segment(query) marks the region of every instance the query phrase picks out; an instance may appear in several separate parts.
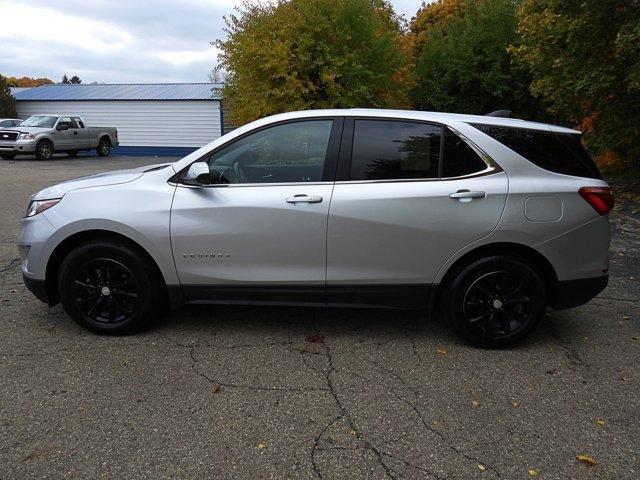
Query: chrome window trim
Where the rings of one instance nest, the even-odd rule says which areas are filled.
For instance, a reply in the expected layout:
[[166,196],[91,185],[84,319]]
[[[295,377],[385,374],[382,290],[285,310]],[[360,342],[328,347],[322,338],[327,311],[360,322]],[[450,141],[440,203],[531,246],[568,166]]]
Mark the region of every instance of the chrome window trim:
[[472,174],[462,176],[452,177],[417,178],[372,180],[358,180],[336,181],[335,185],[348,184],[361,184],[384,183],[397,183],[420,182],[448,181],[452,181],[485,176],[499,173],[503,171],[499,166],[488,166],[486,169]]
[[168,182],[170,185],[179,187],[200,189],[201,188],[228,188],[251,187],[287,186],[295,186],[318,185],[333,185],[335,182],[324,182],[321,181],[317,182],[287,182],[265,183],[249,183],[227,184],[215,184],[195,186],[182,184],[177,182]]

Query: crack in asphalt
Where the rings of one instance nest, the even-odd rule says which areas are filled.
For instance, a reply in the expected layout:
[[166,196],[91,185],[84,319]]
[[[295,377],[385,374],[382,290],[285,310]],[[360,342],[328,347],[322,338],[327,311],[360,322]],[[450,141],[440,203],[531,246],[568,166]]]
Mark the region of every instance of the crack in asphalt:
[[198,369],[197,366],[200,362],[196,357],[195,349],[199,347],[196,345],[192,345],[184,344],[169,336],[163,335],[164,338],[178,346],[187,349],[191,363],[190,366],[191,370],[197,375],[205,380],[212,385],[216,385],[227,388],[234,388],[258,391],[285,392],[300,392],[323,391],[327,391],[327,388],[301,387],[302,388],[275,386],[267,386],[247,384],[223,382],[213,378]]
[[17,267],[19,267],[21,261],[20,258],[14,258],[14,259],[10,261],[7,265],[1,268],[0,269],[0,274],[4,274],[6,272],[16,268]]
[[[422,413],[412,402],[396,394],[396,398],[406,404],[418,417],[424,427],[439,438],[442,443],[455,453],[477,464],[482,464],[489,470],[494,472],[498,477],[502,477],[499,470],[482,460],[468,453],[457,447],[447,439],[443,433],[429,425]],[[401,384],[411,392],[416,400],[417,400],[419,396],[415,389],[400,375],[382,365],[377,360],[368,360],[368,362],[376,366],[388,374],[391,375],[399,380]]]
[[355,438],[359,440],[363,445],[363,450],[371,452],[373,454],[384,471],[387,477],[395,480],[397,477],[382,456],[388,456],[371,442],[362,436],[361,432],[349,412],[340,399],[337,393],[335,385],[333,383],[332,376],[336,370],[333,361],[333,356],[329,345],[325,342],[324,350],[328,365],[325,375],[325,379],[331,395],[340,413],[329,425],[325,427],[321,433],[317,436],[311,451],[311,458],[314,471],[319,479],[323,479],[322,473],[317,464],[315,457],[318,445],[323,433],[334,423],[342,417],[347,423],[353,432],[357,432]]

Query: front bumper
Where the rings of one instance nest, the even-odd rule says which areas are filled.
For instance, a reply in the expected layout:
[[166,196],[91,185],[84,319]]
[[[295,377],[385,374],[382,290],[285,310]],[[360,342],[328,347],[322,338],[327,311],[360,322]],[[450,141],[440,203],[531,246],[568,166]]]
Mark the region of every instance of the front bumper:
[[603,276],[583,279],[565,281],[561,281],[557,283],[551,294],[549,305],[556,310],[571,308],[585,304],[606,288],[609,278],[608,274]]
[[49,305],[52,305],[48,294],[45,280],[40,280],[31,278],[23,274],[23,281],[28,290],[39,300]]
[[11,142],[0,142],[0,154],[28,154],[35,153],[36,145],[37,142],[34,140],[19,140]]

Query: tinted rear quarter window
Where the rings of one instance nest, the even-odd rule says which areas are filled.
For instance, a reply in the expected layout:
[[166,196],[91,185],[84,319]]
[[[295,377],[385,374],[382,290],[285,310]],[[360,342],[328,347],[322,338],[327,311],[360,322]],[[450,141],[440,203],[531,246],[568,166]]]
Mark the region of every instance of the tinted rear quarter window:
[[541,168],[556,173],[574,176],[600,179],[601,176],[595,164],[582,144],[580,134],[574,134],[500,126],[475,124],[473,126],[501,143]]
[[444,146],[443,163],[441,177],[456,177],[468,175],[482,171],[486,169],[487,165],[469,145],[457,135],[447,128],[444,137]]

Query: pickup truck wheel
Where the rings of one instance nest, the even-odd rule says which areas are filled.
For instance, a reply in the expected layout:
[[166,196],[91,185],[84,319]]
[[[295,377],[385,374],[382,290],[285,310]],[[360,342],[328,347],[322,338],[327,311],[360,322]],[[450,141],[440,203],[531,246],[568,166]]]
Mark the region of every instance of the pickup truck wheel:
[[110,153],[110,146],[111,146],[109,141],[104,138],[99,141],[99,143],[97,147],[97,152],[99,156],[103,157],[107,157]]
[[15,158],[16,156],[16,154],[11,153],[9,154],[2,154],[1,157],[6,160],[11,160]]
[[35,153],[37,158],[41,160],[47,160],[52,158],[54,152],[54,148],[52,143],[48,140],[42,140],[37,143]]
[[69,157],[73,158],[77,157],[78,153],[78,151],[76,150],[70,150],[66,152]]
[[162,284],[153,266],[137,251],[124,243],[107,239],[90,241],[75,248],[62,263],[58,275],[58,290],[62,306],[75,322],[87,329],[99,334],[116,335],[133,333],[147,327],[158,314],[162,304]]

